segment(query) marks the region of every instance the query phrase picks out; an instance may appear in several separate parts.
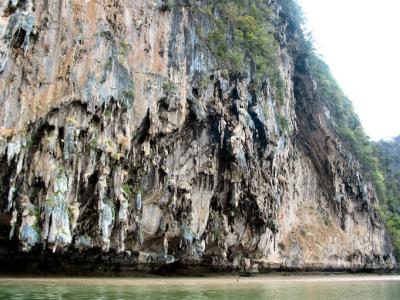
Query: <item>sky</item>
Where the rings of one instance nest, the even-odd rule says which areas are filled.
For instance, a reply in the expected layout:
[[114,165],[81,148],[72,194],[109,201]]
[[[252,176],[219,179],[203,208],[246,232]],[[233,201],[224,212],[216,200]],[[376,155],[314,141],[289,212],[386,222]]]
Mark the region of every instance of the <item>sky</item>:
[[347,96],[351,99],[366,132],[373,140],[388,139],[400,135],[400,0],[297,0],[303,8],[309,29],[312,31],[316,49],[328,64],[333,74]]

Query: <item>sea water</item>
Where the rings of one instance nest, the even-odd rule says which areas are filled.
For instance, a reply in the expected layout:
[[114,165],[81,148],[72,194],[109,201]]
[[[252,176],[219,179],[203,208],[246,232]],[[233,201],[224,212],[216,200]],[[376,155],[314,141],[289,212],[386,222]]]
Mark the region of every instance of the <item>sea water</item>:
[[382,300],[387,299],[400,300],[400,276],[392,275],[381,276],[355,275],[297,276],[259,276],[251,278],[227,277],[185,278],[0,278],[0,299],[25,299],[29,300],[42,299],[128,299],[153,300],[158,299],[173,300],[177,299],[198,300],[208,299],[239,300],[292,299],[298,300],[307,299],[359,299],[366,300],[373,299]]

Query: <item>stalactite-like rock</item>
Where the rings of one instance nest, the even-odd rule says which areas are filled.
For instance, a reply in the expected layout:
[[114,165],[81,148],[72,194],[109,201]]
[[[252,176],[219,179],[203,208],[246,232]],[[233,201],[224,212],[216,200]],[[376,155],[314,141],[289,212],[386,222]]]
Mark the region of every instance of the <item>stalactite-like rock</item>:
[[[373,188],[363,178],[357,161],[342,144],[323,105],[316,95],[312,77],[301,68],[302,58],[296,46],[296,36],[280,14],[280,1],[267,1],[276,16],[275,28],[279,46],[279,69],[283,79],[284,99],[280,102],[275,98],[270,77],[264,77],[259,88],[252,83],[250,66],[246,77],[228,76],[207,47],[199,29],[210,30],[209,20],[186,1],[177,0],[171,8],[161,8],[159,1],[27,1],[4,1],[0,6],[1,19],[0,28],[0,211],[12,220],[5,230],[10,246],[46,258],[40,262],[66,270],[87,269],[83,266],[105,265],[104,270],[137,271],[162,270],[172,263],[223,270],[262,271],[277,269],[320,270],[329,269],[393,269],[395,264],[387,234],[375,209],[377,201]],[[11,256],[1,251],[0,260],[9,267]],[[27,256],[12,251],[22,263]],[[63,264],[57,264],[58,257],[62,257]]]

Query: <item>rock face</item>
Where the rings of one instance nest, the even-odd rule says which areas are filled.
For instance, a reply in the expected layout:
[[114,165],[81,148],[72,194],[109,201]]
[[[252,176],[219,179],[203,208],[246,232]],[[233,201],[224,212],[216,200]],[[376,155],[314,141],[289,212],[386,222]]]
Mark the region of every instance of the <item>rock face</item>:
[[45,268],[49,270],[73,270],[77,272],[172,270],[178,265],[209,270],[265,271],[275,269],[314,270],[354,270],[393,269],[395,265],[387,233],[374,208],[378,204],[373,187],[362,178],[357,161],[343,146],[326,109],[316,95],[316,85],[307,70],[306,61],[296,44],[298,37],[280,11],[279,1],[267,1],[277,16],[276,28],[280,48],[279,69],[285,84],[285,100],[277,103],[267,76],[260,88],[254,88],[248,76],[229,76],[223,71],[200,37],[197,28],[209,29],[209,21],[186,1],[111,1],[11,0],[0,3],[0,195],[1,223],[0,260],[5,269]]

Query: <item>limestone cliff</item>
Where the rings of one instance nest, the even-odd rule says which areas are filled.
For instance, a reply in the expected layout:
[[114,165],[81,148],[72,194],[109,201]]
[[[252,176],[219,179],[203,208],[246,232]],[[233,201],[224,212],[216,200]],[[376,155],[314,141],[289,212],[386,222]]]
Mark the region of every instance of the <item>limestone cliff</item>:
[[377,202],[373,187],[364,180],[356,160],[343,144],[328,111],[316,93],[317,85],[307,70],[307,58],[302,49],[302,34],[294,28],[279,1],[265,0],[273,15],[271,34],[279,46],[277,68],[283,83],[283,99],[279,100],[271,79],[263,75],[260,84],[254,84],[251,64],[245,66],[245,77],[227,72],[205,42],[204,35],[211,31],[213,25],[201,6],[214,1],[106,0],[47,0],[10,0],[0,3],[0,195],[1,223],[0,260],[5,269],[32,268],[65,269],[86,272],[102,271],[171,270],[178,265],[220,270],[263,271],[274,269],[316,270],[341,269],[365,270],[374,269],[392,269],[395,265],[386,231],[375,210]]

